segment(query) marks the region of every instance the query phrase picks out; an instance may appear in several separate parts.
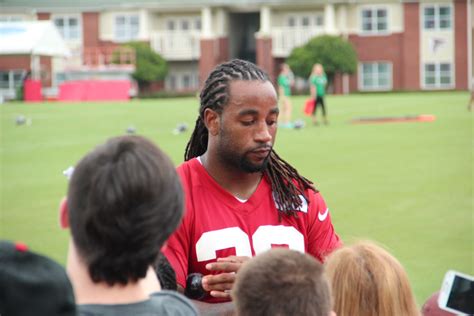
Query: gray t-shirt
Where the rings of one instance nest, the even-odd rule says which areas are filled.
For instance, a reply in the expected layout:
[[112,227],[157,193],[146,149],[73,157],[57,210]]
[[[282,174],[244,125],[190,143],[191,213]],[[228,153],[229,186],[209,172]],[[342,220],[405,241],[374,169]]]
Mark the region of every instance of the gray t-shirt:
[[128,304],[90,304],[78,305],[78,316],[132,316],[130,315],[145,316],[170,315],[185,316],[199,315],[197,311],[191,302],[187,298],[182,295],[172,291],[162,290],[151,295],[149,300]]

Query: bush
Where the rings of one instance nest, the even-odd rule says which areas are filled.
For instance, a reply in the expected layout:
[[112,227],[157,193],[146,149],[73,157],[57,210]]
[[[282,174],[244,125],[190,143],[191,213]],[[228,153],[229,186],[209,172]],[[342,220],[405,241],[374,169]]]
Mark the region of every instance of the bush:
[[303,78],[309,78],[314,64],[319,63],[323,65],[325,71],[329,78],[333,78],[335,73],[346,73],[351,74],[356,71],[357,63],[357,56],[355,51],[351,44],[341,37],[337,36],[324,35],[313,38],[303,46],[294,48],[286,61],[296,75]]
[[166,77],[168,69],[166,61],[158,54],[152,50],[150,46],[146,43],[140,42],[132,42],[125,45],[126,47],[130,47],[135,50],[136,58],[135,72],[131,76],[136,80],[141,90],[151,84],[150,83],[158,81],[162,81]]
[[140,99],[145,99],[164,98],[169,98],[190,97],[194,97],[198,98],[197,96],[197,92],[187,92],[173,91],[161,90],[163,91],[149,92],[143,92],[139,93],[137,97]]

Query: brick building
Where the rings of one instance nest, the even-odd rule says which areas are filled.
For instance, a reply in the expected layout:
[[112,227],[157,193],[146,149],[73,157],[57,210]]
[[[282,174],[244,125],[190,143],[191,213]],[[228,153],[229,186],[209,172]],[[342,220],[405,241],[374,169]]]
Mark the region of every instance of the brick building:
[[[253,61],[266,70],[272,78],[276,77],[278,67],[295,47],[320,34],[331,34],[343,36],[353,44],[358,56],[358,66],[356,74],[336,76],[334,86],[335,93],[360,91],[454,89],[467,90],[472,79],[472,18],[474,14],[470,0],[378,0],[285,0],[256,0],[252,1],[236,0],[184,0],[180,1],[164,0],[83,0],[79,1],[59,0],[2,0],[0,4],[0,21],[25,20],[52,20],[68,44],[74,55],[69,59],[50,63],[51,87],[71,76],[125,76],[127,71],[111,69],[110,64],[103,63],[115,48],[126,41],[145,41],[168,61],[169,73],[163,86],[169,90],[197,90],[209,71],[218,63],[233,58],[242,58]],[[23,68],[21,59],[4,61],[0,56],[0,83],[3,87],[11,72]]]

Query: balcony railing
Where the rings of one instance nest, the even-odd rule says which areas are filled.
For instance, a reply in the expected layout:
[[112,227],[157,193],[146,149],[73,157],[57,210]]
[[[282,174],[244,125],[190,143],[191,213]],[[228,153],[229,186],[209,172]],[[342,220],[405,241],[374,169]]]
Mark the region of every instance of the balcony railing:
[[311,26],[313,27],[276,27],[272,28],[272,52],[274,57],[288,57],[291,52],[293,48],[303,45],[315,36],[322,35],[325,31],[321,28]]
[[164,58],[167,60],[197,60],[200,56],[200,32],[196,31],[159,31],[153,33],[151,37],[151,47]]
[[135,70],[136,56],[133,48],[125,47],[88,47],[84,48],[79,48],[73,52],[72,56],[64,61],[64,71],[68,72],[73,71],[113,71],[117,70],[120,71],[131,72]]
[[82,62],[83,60],[83,66],[93,68],[129,68],[133,69],[135,66],[135,52],[133,48],[127,47],[95,47],[93,48],[84,48],[83,51]]

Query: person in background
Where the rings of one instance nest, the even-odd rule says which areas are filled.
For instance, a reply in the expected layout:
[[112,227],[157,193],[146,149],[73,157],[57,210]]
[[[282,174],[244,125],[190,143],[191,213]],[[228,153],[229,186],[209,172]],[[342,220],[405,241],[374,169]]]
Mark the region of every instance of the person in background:
[[73,289],[64,268],[53,260],[29,250],[25,244],[1,240],[0,243],[0,315],[31,316],[39,315],[60,316],[76,316],[76,307]]
[[422,314],[422,316],[455,316],[456,314],[446,311],[442,309],[438,306],[438,302],[439,290],[431,295],[423,305],[421,310]]
[[283,248],[275,248],[253,258],[242,267],[237,276],[231,295],[235,304],[237,316],[251,316],[255,315],[266,316],[271,316],[275,315],[284,316],[298,315],[303,316],[326,316],[335,315],[331,310],[331,294],[329,284],[324,273],[323,265],[310,255]]
[[284,128],[293,128],[293,123],[291,122],[292,110],[292,104],[290,99],[291,95],[291,87],[293,84],[294,77],[288,64],[284,63],[281,66],[281,70],[277,80],[278,84],[278,92],[280,107],[280,126]]
[[73,171],[70,181],[67,196],[60,205],[60,223],[63,228],[70,228],[71,236],[67,261],[67,269],[75,292],[79,315],[89,316],[98,315],[197,315],[197,311],[188,299],[174,291],[162,290],[158,279],[153,267],[156,263],[162,246],[181,221],[183,214],[183,192],[179,178],[171,161],[166,154],[148,140],[139,136],[123,136],[109,139],[106,143],[99,146],[83,157]]
[[331,285],[333,296],[335,313],[339,316],[401,316],[420,316],[408,277],[402,265],[386,250],[370,241],[362,241],[350,246],[346,246],[335,251],[327,257],[325,263],[327,276]]
[[310,90],[311,98],[314,99],[314,104],[312,118],[313,124],[316,125],[318,124],[316,115],[318,104],[321,108],[323,118],[323,122],[327,125],[328,123],[326,107],[324,98],[326,93],[327,77],[321,64],[315,64],[313,67],[312,72],[310,76]]

